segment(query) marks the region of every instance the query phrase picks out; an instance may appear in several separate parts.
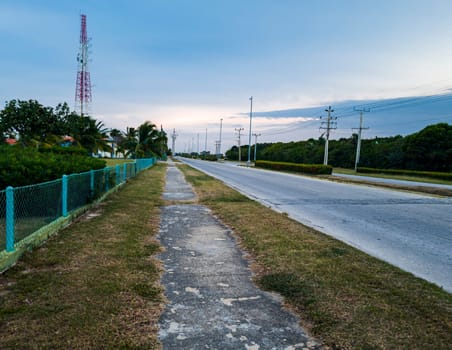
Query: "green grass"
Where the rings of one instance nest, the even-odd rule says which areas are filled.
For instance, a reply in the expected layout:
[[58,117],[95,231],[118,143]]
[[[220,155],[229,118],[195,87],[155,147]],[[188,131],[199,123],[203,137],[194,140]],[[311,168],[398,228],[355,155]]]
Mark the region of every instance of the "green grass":
[[157,340],[157,324],[163,301],[162,290],[159,284],[160,274],[159,264],[152,256],[161,249],[154,237],[158,230],[160,198],[163,189],[165,165],[157,165],[133,178],[119,191],[111,195],[94,210],[94,215],[86,215],[52,238],[41,247],[24,255],[15,266],[0,276],[0,349],[154,349],[160,346]]
[[406,181],[421,182],[436,184],[452,185],[451,181],[422,177],[415,176],[393,175],[377,173],[357,173],[352,169],[340,168],[334,168],[332,173],[353,175],[360,176],[366,176],[378,178],[402,180]]
[[108,158],[102,158],[102,160],[106,161],[106,166],[108,167],[112,167],[117,165],[121,165],[125,163],[129,163],[135,161],[132,159],[126,159]]
[[290,219],[286,215],[277,213],[251,200],[245,198],[229,187],[187,166],[180,166],[189,182],[193,184],[201,203],[210,207],[217,216],[234,230],[242,247],[252,256],[257,283],[264,288],[281,293],[290,307],[300,316],[303,325],[330,347],[337,349],[449,349],[452,342],[452,296],[440,288],[366,254]]

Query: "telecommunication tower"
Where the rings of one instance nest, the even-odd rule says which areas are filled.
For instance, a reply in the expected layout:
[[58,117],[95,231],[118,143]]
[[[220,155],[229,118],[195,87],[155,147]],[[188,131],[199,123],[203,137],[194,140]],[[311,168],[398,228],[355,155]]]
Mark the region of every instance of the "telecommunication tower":
[[78,68],[76,84],[75,103],[76,107],[76,111],[80,113],[82,116],[88,111],[90,103],[92,99],[91,88],[90,72],[88,70],[88,61],[89,63],[88,52],[89,40],[87,35],[86,16],[87,15],[81,14],[80,46],[79,51],[77,58],[78,64]]

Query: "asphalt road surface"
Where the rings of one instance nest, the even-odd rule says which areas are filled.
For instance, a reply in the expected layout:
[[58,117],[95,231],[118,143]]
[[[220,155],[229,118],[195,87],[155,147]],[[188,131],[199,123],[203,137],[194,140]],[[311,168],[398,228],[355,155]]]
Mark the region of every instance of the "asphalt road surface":
[[250,197],[278,211],[287,213],[292,218],[349,244],[369,254],[392,264],[440,286],[452,293],[452,198],[441,198],[361,185],[339,183],[318,179],[216,162],[210,162],[181,158],[186,163],[220,180]]

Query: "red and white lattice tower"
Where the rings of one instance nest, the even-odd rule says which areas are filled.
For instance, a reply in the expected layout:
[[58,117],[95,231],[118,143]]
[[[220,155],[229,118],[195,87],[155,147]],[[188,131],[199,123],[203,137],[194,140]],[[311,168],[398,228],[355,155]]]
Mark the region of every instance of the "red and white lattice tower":
[[80,47],[79,52],[77,58],[78,64],[78,68],[76,86],[75,101],[76,111],[80,113],[82,116],[89,111],[89,105],[92,99],[90,74],[88,70],[88,64],[89,60],[88,55],[88,46],[89,40],[87,36],[86,15],[81,14]]

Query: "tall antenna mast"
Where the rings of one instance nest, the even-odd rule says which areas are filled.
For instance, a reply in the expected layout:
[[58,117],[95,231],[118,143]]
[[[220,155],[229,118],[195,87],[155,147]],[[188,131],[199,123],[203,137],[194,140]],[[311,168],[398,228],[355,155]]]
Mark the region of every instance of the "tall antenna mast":
[[77,57],[78,65],[75,99],[76,111],[80,112],[80,115],[83,116],[88,110],[89,104],[92,100],[91,87],[90,74],[88,70],[88,46],[89,40],[87,34],[86,19],[86,15],[82,14],[81,15],[80,45],[79,52]]

